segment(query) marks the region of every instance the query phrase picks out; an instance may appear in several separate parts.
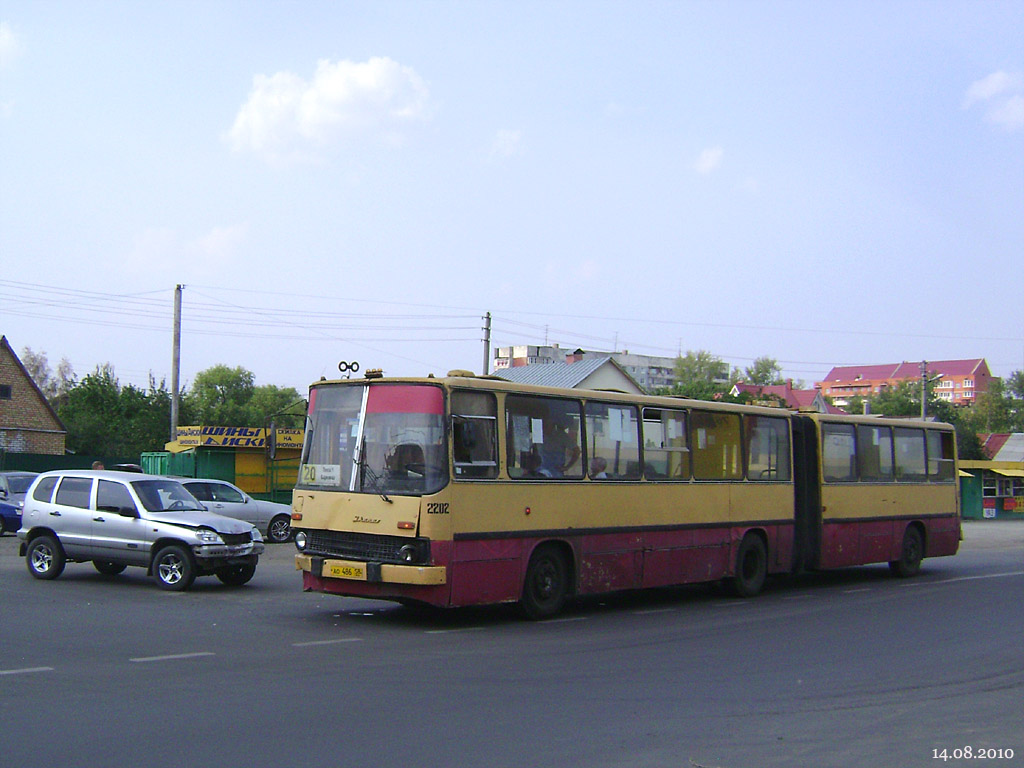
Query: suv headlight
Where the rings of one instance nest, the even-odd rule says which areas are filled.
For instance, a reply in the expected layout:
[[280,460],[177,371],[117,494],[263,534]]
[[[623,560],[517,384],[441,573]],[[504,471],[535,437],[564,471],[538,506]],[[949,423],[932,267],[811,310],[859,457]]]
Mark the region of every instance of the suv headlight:
[[206,544],[224,544],[223,540],[218,533],[210,529],[200,529],[196,531],[197,538],[202,542]]

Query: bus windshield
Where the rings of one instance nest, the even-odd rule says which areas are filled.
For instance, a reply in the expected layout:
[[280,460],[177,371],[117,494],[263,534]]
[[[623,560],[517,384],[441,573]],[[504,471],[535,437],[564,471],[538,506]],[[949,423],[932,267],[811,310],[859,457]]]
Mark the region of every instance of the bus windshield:
[[444,400],[441,388],[429,385],[378,384],[322,385],[312,390],[299,485],[364,493],[411,495],[434,493],[446,484],[448,476],[444,434]]

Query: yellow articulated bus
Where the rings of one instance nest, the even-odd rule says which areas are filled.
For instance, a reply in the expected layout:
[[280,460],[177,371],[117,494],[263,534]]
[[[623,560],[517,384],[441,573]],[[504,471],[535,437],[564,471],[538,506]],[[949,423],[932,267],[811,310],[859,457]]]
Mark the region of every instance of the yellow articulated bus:
[[954,434],[950,425],[790,412],[780,409],[618,393],[529,386],[455,371],[447,377],[321,381],[311,386],[304,448],[291,512],[304,590],[449,607],[518,601],[529,618],[552,617],[574,595],[723,580],[742,596],[758,594],[767,575],[886,561],[902,577],[916,573],[923,557],[955,554],[961,539]]

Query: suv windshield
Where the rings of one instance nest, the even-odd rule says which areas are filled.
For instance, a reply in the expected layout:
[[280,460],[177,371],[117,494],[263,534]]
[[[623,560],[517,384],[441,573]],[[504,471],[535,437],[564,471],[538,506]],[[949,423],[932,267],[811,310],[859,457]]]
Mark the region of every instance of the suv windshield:
[[146,509],[151,512],[176,511],[201,511],[205,509],[179,482],[171,480],[141,480],[130,483]]
[[354,384],[316,387],[310,393],[310,408],[299,485],[380,494],[418,495],[437,491],[447,482],[447,455],[444,438],[444,401],[442,388],[430,385],[379,384],[371,386]]

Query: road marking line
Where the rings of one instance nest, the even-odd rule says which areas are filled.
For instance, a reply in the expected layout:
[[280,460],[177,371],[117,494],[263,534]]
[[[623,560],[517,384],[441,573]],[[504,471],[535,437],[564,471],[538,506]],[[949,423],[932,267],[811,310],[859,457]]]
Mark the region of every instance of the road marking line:
[[961,577],[930,581],[922,581],[910,582],[899,585],[905,588],[931,585],[936,584],[942,584],[978,580],[1020,576],[1024,576],[1024,571],[1010,572]]
[[439,630],[426,630],[425,634],[444,634],[465,632],[478,631],[482,631],[485,627],[466,627],[468,628]]
[[24,674],[44,672],[51,672],[55,669],[51,667],[35,667],[33,668],[27,668],[4,670],[0,670],[0,676],[9,675]]
[[195,653],[175,654],[147,657],[130,658],[129,662],[139,663],[189,659],[194,658],[208,656],[214,656],[214,652],[193,652]]
[[362,640],[362,638],[344,638],[340,639],[324,640],[292,643],[293,647],[306,647],[328,645],[352,642],[358,642]]

